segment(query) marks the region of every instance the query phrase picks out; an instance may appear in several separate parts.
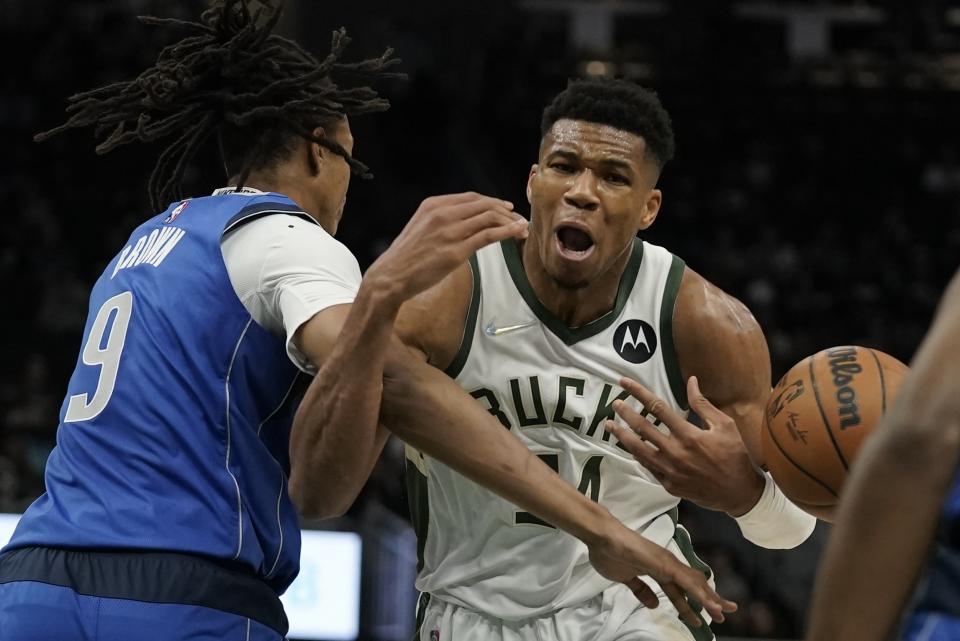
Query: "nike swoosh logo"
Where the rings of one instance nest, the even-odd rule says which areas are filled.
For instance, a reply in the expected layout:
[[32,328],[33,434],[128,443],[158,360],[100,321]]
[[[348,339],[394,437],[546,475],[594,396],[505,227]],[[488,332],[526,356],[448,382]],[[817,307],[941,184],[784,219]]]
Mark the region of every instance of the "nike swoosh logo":
[[534,326],[539,322],[534,320],[528,322],[517,324],[498,327],[495,325],[495,321],[490,321],[484,329],[484,333],[489,336],[497,336]]

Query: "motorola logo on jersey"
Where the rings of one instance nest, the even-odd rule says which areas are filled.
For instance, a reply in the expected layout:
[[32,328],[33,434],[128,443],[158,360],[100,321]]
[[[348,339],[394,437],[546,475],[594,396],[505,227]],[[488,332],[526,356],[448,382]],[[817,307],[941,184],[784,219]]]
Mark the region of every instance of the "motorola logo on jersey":
[[651,358],[656,351],[657,345],[657,339],[656,334],[652,326],[644,321],[637,319],[631,319],[620,324],[614,332],[613,345],[618,354],[626,361],[637,364],[645,362]]

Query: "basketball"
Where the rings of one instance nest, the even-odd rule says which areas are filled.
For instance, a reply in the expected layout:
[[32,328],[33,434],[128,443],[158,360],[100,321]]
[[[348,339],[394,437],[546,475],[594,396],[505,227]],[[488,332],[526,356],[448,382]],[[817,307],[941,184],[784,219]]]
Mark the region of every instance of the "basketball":
[[774,389],[766,407],[762,443],[766,466],[783,492],[797,505],[821,519],[830,521],[848,472],[864,442],[893,401],[908,370],[906,365],[883,352],[859,346],[838,346],[821,351],[799,362],[784,375]]

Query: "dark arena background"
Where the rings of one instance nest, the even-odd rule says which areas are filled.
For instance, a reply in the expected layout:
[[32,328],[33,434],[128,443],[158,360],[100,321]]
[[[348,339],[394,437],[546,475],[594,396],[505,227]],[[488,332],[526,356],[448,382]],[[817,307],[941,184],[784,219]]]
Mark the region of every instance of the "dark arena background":
[[[524,183],[538,148],[540,110],[572,77],[612,74],[655,88],[673,118],[678,154],[662,175],[663,209],[645,239],[664,245],[752,309],[768,336],[775,380],[801,358],[826,347],[847,343],[871,346],[909,362],[948,278],[960,263],[960,2],[937,1],[489,0],[484,2],[288,0],[281,31],[323,55],[333,28],[347,27],[354,57],[377,55],[386,44],[396,48],[410,80],[382,87],[393,105],[388,113],[354,119],[355,153],[377,174],[374,181],[354,180],[339,237],[366,267],[384,249],[427,195],[474,189],[525,204]],[[61,123],[68,94],[131,77],[147,65],[174,35],[136,22],[138,13],[195,18],[204,4],[198,0],[0,0],[0,40],[5,68],[0,76],[0,202],[3,206],[0,264],[6,308],[0,378],[0,512],[17,515],[43,491],[43,467],[54,441],[59,407],[80,344],[89,288],[136,224],[150,215],[146,183],[156,150],[135,145],[96,158],[90,132],[70,133],[38,146],[32,135]],[[356,504],[342,520],[304,525],[322,531],[305,550],[303,582],[288,595],[293,639],[407,640],[413,627],[416,544],[407,520],[402,444],[392,442]],[[719,592],[739,602],[741,610],[715,629],[720,638],[798,638],[802,635],[817,559],[830,530],[824,523],[801,548],[784,552],[762,550],[742,540],[733,519],[685,505],[683,518],[701,555],[715,569]],[[202,196],[225,182],[211,149],[188,174],[189,193]]]

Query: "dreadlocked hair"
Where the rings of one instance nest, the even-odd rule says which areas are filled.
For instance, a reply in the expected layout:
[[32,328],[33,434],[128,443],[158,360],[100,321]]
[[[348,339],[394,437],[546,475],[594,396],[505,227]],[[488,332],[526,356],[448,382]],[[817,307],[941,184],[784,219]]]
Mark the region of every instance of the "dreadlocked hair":
[[238,176],[241,188],[253,170],[267,167],[291,152],[297,136],[316,143],[345,158],[354,173],[371,179],[370,171],[331,138],[314,136],[313,130],[349,116],[385,111],[390,103],[369,86],[341,87],[337,81],[364,82],[405,76],[386,70],[399,62],[389,47],[380,57],[352,63],[340,61],[350,40],[343,28],[333,32],[330,52],[321,62],[293,41],[272,33],[281,15],[281,0],[213,0],[198,22],[148,16],[138,17],[144,24],[173,28],[186,34],[181,40],[162,49],[155,64],[132,80],[114,83],[69,97],[66,124],[34,136],[37,143],[70,129],[93,125],[97,154],[104,154],[126,144],[173,138],[158,157],[147,187],[155,211],[183,197],[181,185],[186,168],[206,141],[216,135],[228,177]]

